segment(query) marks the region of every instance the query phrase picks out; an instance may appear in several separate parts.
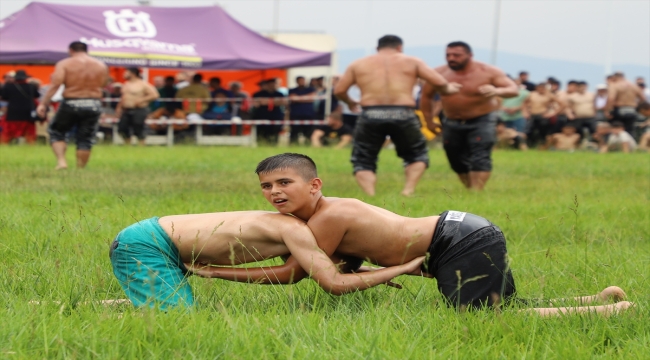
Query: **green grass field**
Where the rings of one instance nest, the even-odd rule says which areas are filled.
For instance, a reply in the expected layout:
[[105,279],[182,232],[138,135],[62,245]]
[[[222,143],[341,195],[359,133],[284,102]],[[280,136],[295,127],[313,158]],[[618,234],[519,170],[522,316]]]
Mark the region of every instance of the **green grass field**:
[[[154,358],[319,359],[366,358],[370,359],[603,358],[648,359],[650,353],[650,157],[646,154],[610,154],[542,152],[495,152],[495,171],[485,193],[465,192],[448,166],[441,150],[431,152],[432,163],[413,198],[399,197],[403,179],[400,161],[391,150],[381,154],[377,197],[367,198],[358,189],[350,172],[349,151],[264,148],[235,148],[180,146],[168,148],[95,147],[88,169],[54,172],[54,158],[48,147],[0,147],[0,320],[0,359],[70,358],[75,359],[101,358],[118,359]],[[400,290],[383,286],[339,297],[329,295],[308,279],[291,286],[248,285],[196,278],[190,279],[199,305],[190,312],[176,311],[135,310],[128,306],[105,308],[91,301],[125,297],[111,270],[107,246],[121,229],[140,219],[171,214],[258,209],[273,210],[262,197],[253,169],[260,159],[287,150],[306,153],[316,160],[326,196],[355,197],[406,216],[427,216],[451,209],[477,213],[499,225],[505,233],[518,290],[522,297],[547,298],[594,294],[610,285],[620,285],[638,306],[632,311],[606,319],[591,315],[544,319],[511,311],[499,313],[488,311],[459,314],[443,305],[434,280],[403,276],[396,279],[405,286]]]

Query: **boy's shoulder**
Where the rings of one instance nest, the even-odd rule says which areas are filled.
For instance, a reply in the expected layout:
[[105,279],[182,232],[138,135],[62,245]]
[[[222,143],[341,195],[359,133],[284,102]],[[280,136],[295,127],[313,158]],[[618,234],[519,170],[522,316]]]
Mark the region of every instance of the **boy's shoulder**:
[[338,219],[356,215],[360,213],[363,209],[371,206],[358,199],[352,198],[323,197],[321,206],[317,210],[312,216],[312,220],[314,217],[321,219],[325,218],[330,219]]

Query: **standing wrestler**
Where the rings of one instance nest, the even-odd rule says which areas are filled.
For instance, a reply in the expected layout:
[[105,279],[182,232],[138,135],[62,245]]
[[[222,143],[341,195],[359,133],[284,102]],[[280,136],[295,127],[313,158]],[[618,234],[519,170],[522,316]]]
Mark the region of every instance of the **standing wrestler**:
[[635,84],[627,80],[622,72],[616,72],[613,76],[611,85],[608,90],[608,97],[606,109],[606,114],[610,114],[608,117],[613,121],[621,121],[624,125],[625,131],[634,136],[634,124],[637,118],[636,106],[645,101],[645,96],[642,89]]
[[[395,145],[398,156],[404,160],[406,182],[401,194],[409,196],[413,193],[418,182],[428,165],[429,161],[426,140],[420,130],[420,121],[414,112],[415,102],[412,92],[417,80],[421,78],[428,82],[430,87],[443,94],[452,94],[458,92],[458,84],[450,83],[420,59],[402,54],[403,42],[398,36],[387,35],[379,39],[377,54],[357,60],[350,65],[334,90],[334,94],[354,111],[360,104],[363,110],[355,127],[354,144],[351,159],[353,165],[355,178],[362,190],[371,196],[375,194],[377,156],[388,135]],[[359,104],[347,95],[348,89],[356,83],[361,92],[361,99]]]
[[537,141],[541,141],[543,147],[545,149],[550,139],[551,131],[551,118],[555,117],[559,112],[563,110],[565,106],[556,95],[550,92],[546,83],[539,83],[536,87],[535,91],[531,93],[526,105],[530,116],[531,125],[528,132],[529,145],[534,146]]
[[[518,96],[519,90],[516,84],[506,76],[504,72],[497,68],[474,60],[470,46],[463,41],[449,43],[446,50],[447,65],[435,68],[446,80],[460,83],[463,89],[456,95],[441,94],[441,104],[446,117],[442,127],[444,148],[451,167],[458,175],[462,183],[469,189],[482,190],[490,176],[492,168],[491,152],[495,143],[496,112],[500,106],[497,97],[509,98]],[[437,132],[437,125],[433,124],[432,98],[437,90],[429,84],[424,84],[420,107],[431,130]]]
[[76,155],[78,168],[84,168],[89,160],[91,149],[95,139],[98,121],[101,114],[101,108],[102,88],[108,80],[108,68],[104,63],[87,55],[87,45],[82,42],[76,41],[69,44],[69,58],[59,61],[56,65],[51,78],[51,84],[41,103],[37,109],[38,115],[43,118],[53,96],[62,84],[66,87],[63,93],[63,99],[56,115],[49,127],[50,140],[53,151],[57,159],[57,170],[64,169],[68,167],[65,157],[66,147],[65,134],[75,126],[77,127],[76,136],[77,151]]
[[126,142],[130,139],[131,133],[137,137],[140,145],[144,145],[145,136],[144,133],[145,120],[148,114],[148,107],[150,102],[160,97],[158,90],[150,84],[142,80],[140,76],[140,70],[137,68],[128,68],[124,74],[125,83],[122,88],[122,95],[116,110],[116,114],[119,119],[118,130],[120,134]]

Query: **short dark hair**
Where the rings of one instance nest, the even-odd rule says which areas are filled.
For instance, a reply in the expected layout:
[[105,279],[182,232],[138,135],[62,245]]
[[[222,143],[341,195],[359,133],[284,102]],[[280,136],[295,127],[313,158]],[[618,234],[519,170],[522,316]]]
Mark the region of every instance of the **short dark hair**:
[[472,54],[472,50],[470,46],[470,45],[465,42],[461,41],[453,41],[455,42],[450,42],[447,46],[447,48],[457,47],[461,47],[465,49],[467,53]]
[[403,42],[401,38],[395,35],[385,35],[378,40],[378,44],[377,48],[379,49],[384,48],[396,48],[401,45],[403,45]]
[[574,80],[570,80],[569,82],[568,80],[568,85],[578,85],[579,83],[578,81]]
[[577,84],[580,85],[587,85],[587,82],[585,81],[578,81]]
[[166,77],[165,77],[164,81],[167,82],[169,82],[174,83],[175,81],[175,80],[174,76],[168,76]]
[[624,128],[624,124],[622,122],[618,121],[615,121],[611,123],[611,127],[620,128]]
[[624,77],[624,73],[620,71],[618,71],[613,74],[614,76],[623,78]]
[[642,102],[638,107],[638,109],[639,111],[644,110],[649,110],[650,108],[650,103],[648,102]]
[[192,78],[192,81],[196,83],[202,82],[203,78],[204,77],[200,74],[199,73],[195,74]]
[[522,75],[526,75],[530,74],[526,71],[520,71],[519,73],[520,77]]
[[316,165],[312,159],[306,155],[295,153],[284,153],[269,157],[261,161],[257,166],[255,171],[257,175],[261,175],[270,173],[276,170],[292,169],[297,171],[306,182],[318,176]]
[[211,77],[209,80],[210,83],[213,83],[218,82],[220,85],[221,83],[222,82],[220,77]]
[[305,77],[303,76],[298,76],[294,79],[297,81],[300,79],[305,79]]
[[135,67],[130,67],[125,70],[127,71],[136,76],[136,77],[140,77],[140,69],[139,69]]
[[86,52],[88,51],[87,44],[83,42],[79,41],[75,41],[71,43],[70,42],[69,49],[75,52]]

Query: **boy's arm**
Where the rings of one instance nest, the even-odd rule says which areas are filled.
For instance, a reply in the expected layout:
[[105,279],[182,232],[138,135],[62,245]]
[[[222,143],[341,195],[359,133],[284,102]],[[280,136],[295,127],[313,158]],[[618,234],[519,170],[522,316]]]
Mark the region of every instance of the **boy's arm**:
[[[335,295],[339,295],[358,290],[363,290],[386,282],[399,275],[408,273],[418,269],[425,257],[419,257],[405,264],[386,268],[371,272],[356,274],[341,274],[332,262],[328,256],[334,253],[347,230],[345,224],[350,219],[343,219],[348,215],[333,208],[329,208],[312,217],[308,222],[309,228],[304,223],[293,223],[284,233],[285,243],[292,254],[300,264],[323,289]],[[311,229],[310,236],[306,236],[301,232],[301,228]]]
[[295,283],[308,276],[294,257],[290,256],[283,265],[262,267],[245,268],[221,267],[201,266],[197,264],[190,266],[186,265],[191,272],[202,277],[211,278],[217,278],[230,281],[263,284],[290,284]]

